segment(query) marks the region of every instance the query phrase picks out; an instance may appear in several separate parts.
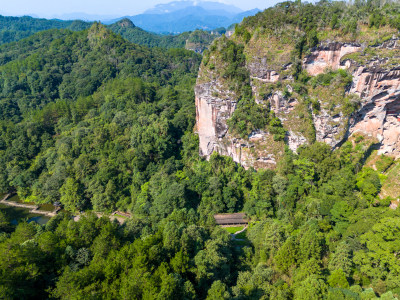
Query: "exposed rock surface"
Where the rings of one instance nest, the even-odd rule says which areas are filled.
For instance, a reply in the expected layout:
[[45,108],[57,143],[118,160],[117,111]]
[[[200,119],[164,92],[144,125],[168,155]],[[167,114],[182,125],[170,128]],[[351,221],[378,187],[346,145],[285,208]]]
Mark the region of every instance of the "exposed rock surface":
[[[398,120],[398,115],[400,112],[395,103],[400,101],[400,68],[383,68],[389,58],[385,57],[375,57],[367,62],[366,65],[360,65],[350,59],[341,61],[346,55],[362,51],[367,46],[354,43],[343,44],[339,43],[328,43],[322,45],[314,50],[311,55],[304,60],[304,68],[312,75],[317,75],[322,73],[328,68],[335,70],[339,68],[349,69],[353,77],[353,83],[348,93],[357,95],[360,99],[360,107],[350,120],[341,115],[330,116],[325,111],[318,115],[314,115],[314,123],[316,130],[316,139],[327,143],[334,147],[341,142],[343,138],[338,132],[338,125],[344,122],[350,125],[346,137],[356,132],[377,138],[382,144],[380,149],[380,153],[394,154],[397,158],[400,153],[399,128],[400,124]],[[399,49],[398,40],[392,39],[374,48],[381,49]]]
[[[400,157],[400,66],[388,65],[389,57],[373,57],[364,64],[351,59],[351,54],[357,53],[362,54],[368,45],[353,43],[325,42],[316,47],[303,61],[303,67],[310,75],[315,76],[322,73],[328,69],[336,70],[340,68],[347,69],[353,75],[353,81],[346,93],[350,95],[356,95],[359,100],[358,110],[350,116],[342,113],[333,114],[324,108],[317,112],[310,109],[315,130],[315,139],[327,143],[333,148],[354,133],[359,133],[377,138],[381,144],[379,152],[389,154]],[[245,140],[232,136],[228,129],[227,121],[235,111],[238,99],[227,91],[221,92],[221,84],[215,79],[196,85],[197,129],[200,139],[200,154],[209,157],[215,150],[221,154],[230,156],[237,162],[247,167],[274,167],[279,157],[283,152],[284,144],[276,143],[268,132],[260,131],[253,133]],[[295,114],[299,103],[296,98],[284,95],[283,90],[292,93],[291,78],[284,73],[290,66],[290,61],[278,70],[270,69],[265,58],[252,58],[252,63],[246,64],[251,80],[252,90],[258,104],[268,104],[275,113],[281,120],[287,130],[285,142],[294,152],[301,145],[310,141],[294,124],[297,117],[297,124],[302,122]],[[266,97],[260,97],[264,85],[274,83],[284,79],[287,84],[282,87],[282,91],[274,92]],[[372,49],[400,49],[397,39],[392,39]]]
[[234,111],[236,107],[236,101],[230,96],[223,98],[216,95],[217,82],[208,83],[197,85],[195,89],[196,97],[196,106],[197,132],[199,136],[200,146],[200,155],[208,157],[214,152],[224,155],[232,157],[234,161],[239,163],[246,167],[273,168],[276,164],[276,156],[273,149],[269,148],[272,137],[266,132],[261,131],[253,133],[245,140],[229,135],[227,121]]
[[359,44],[355,43],[350,43],[328,42],[330,43],[325,43],[314,49],[313,48],[312,54],[305,58],[304,62],[304,67],[310,75],[314,76],[322,73],[328,68],[334,69],[338,69],[340,65],[341,60],[345,55],[361,51],[363,47]]
[[349,130],[350,134],[358,132],[372,136],[376,138],[380,141],[381,145],[379,153],[385,154],[389,154],[400,157],[400,68],[389,70],[385,70],[377,68],[370,69],[360,66],[354,74],[354,81],[350,92],[359,95],[362,100],[361,107],[355,115],[353,116]]
[[292,132],[294,131],[289,130],[287,134],[286,140],[289,147],[292,151],[296,151],[298,147],[302,145],[307,143],[307,139],[302,135],[298,133]]
[[341,142],[343,136],[340,131],[341,131],[341,126],[345,121],[345,128],[349,120],[340,115],[331,116],[326,110],[322,110],[318,115],[313,114],[313,118],[316,134],[316,140],[322,142],[328,143],[331,147],[335,147],[339,143]]
[[267,58],[263,57],[252,62],[247,64],[247,66],[246,66],[249,71],[251,78],[260,80],[264,82],[274,82],[278,81],[280,76],[279,73],[269,67],[267,63]]
[[221,98],[218,95],[217,82],[211,82],[195,86],[196,98],[196,111],[197,129],[200,141],[200,155],[205,156],[210,156],[215,151],[219,151],[219,140],[227,135],[228,127],[226,122],[234,111],[236,107],[236,100],[229,97]]

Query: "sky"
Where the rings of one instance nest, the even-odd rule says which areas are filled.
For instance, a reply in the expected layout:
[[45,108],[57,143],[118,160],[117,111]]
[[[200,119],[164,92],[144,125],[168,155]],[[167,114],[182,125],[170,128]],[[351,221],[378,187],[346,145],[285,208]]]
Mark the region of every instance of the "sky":
[[[151,8],[160,3],[167,3],[174,0],[87,0],[0,0],[0,14],[12,16],[31,15],[42,17],[53,17],[64,14],[73,13],[85,13],[93,15],[126,16],[138,14],[143,12],[147,9]],[[219,2],[234,5],[244,10],[249,10],[255,8],[263,9],[273,5],[278,1],[270,0],[220,0]],[[216,2],[219,0],[211,0]]]

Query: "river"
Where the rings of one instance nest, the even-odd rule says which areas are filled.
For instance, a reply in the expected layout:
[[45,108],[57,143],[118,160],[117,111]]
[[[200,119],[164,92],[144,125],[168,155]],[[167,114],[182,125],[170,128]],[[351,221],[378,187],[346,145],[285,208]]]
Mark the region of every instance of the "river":
[[[9,206],[4,204],[0,203],[0,211],[4,212],[13,225],[15,225],[21,220],[28,220],[28,222],[35,222],[42,225],[47,223],[51,218],[40,214],[31,213],[29,209],[18,207]],[[23,202],[15,195],[9,199],[9,201],[18,202]],[[54,206],[44,205],[39,209],[44,210],[50,210]],[[3,199],[4,194],[0,194],[0,199]]]

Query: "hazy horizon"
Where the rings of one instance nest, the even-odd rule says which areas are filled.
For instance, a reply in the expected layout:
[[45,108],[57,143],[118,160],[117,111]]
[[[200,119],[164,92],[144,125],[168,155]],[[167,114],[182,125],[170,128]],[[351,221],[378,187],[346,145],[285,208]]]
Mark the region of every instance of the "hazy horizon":
[[[158,0],[140,1],[118,0],[111,1],[101,0],[77,0],[61,1],[39,0],[35,1],[25,0],[15,0],[2,4],[0,11],[0,15],[15,16],[29,15],[37,17],[50,18],[61,17],[62,15],[75,14],[77,13],[82,14],[103,16],[109,16],[110,18],[123,16],[140,14],[147,10],[152,8],[158,4],[163,4],[173,2],[173,0]],[[279,1],[248,0],[250,1],[230,0],[224,1],[210,0],[213,2],[218,2],[233,5],[245,11],[257,8],[264,9],[273,5]]]

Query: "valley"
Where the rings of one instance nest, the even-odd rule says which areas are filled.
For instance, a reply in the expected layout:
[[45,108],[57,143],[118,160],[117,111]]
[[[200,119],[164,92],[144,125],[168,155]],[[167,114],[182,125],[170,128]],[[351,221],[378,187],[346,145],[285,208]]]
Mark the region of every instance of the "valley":
[[[400,295],[400,213],[399,206],[400,134],[400,2],[375,1],[301,3],[297,1],[279,3],[236,24],[228,35],[225,28],[211,31],[199,30],[172,35],[159,35],[145,31],[125,17],[107,26],[99,22],[47,20],[23,17],[1,19],[0,74],[0,199],[0,263],[0,299],[317,299],[398,299]],[[38,206],[49,215],[54,211],[54,205],[63,209],[44,221],[33,214]],[[159,4],[147,14],[161,14],[168,6]],[[17,201],[10,207],[4,195],[12,193]],[[175,3],[177,11],[189,4],[184,1]],[[229,5],[232,14],[241,13]]]

